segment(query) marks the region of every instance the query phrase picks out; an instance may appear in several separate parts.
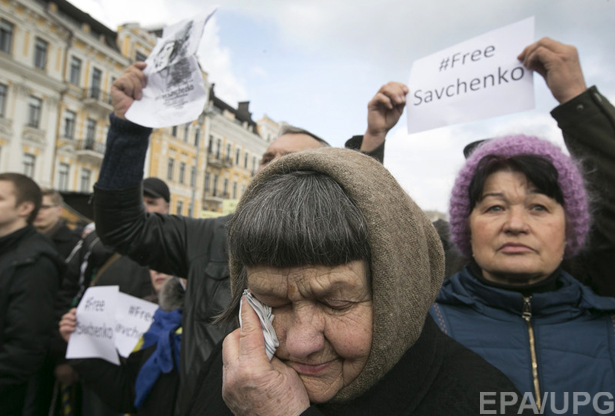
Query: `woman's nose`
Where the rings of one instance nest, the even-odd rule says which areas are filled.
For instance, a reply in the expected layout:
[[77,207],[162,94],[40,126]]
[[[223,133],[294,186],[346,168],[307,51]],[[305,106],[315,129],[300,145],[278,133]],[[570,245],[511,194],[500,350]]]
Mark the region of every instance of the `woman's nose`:
[[514,207],[509,210],[504,227],[504,231],[511,233],[526,233],[529,229],[527,219],[527,214],[524,209]]
[[296,306],[293,311],[293,316],[289,327],[286,332],[286,349],[291,358],[306,359],[311,355],[320,351],[324,348],[325,343],[324,336],[324,321],[322,314],[317,305],[309,304]]

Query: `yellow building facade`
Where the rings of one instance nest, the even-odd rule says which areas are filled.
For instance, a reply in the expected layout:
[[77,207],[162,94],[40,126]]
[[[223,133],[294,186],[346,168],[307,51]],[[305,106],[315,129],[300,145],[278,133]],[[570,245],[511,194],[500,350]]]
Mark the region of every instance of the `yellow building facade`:
[[[98,176],[104,154],[110,113],[112,109],[109,93],[113,82],[133,62],[146,59],[156,42],[156,31],[148,31],[135,24],[126,24],[113,31],[64,0],[0,0],[0,170],[25,173],[42,186],[66,192],[91,193]],[[191,124],[154,130],[146,161],[145,176],[156,176],[166,181],[171,191],[171,213],[195,217],[200,216],[202,210],[221,212],[223,200],[240,198],[254,173],[268,144],[277,133],[278,124],[266,117],[256,123],[248,110],[248,102],[239,103],[236,109],[217,98],[207,83],[207,73],[202,73],[210,96],[201,116]]]

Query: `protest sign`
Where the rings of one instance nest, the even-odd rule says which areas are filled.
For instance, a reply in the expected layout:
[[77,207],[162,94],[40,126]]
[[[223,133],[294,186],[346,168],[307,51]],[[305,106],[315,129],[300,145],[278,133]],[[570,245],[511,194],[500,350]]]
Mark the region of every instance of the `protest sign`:
[[158,309],[158,305],[120,292],[118,296],[117,311],[116,309],[115,343],[117,350],[122,357],[128,357],[135,347],[141,337],[149,328],[153,320],[154,313]]
[[499,29],[469,40],[414,62],[411,71],[406,107],[409,134],[449,125],[478,120],[511,113],[534,109],[533,72],[526,69],[516,58],[534,40],[534,17]]
[[77,308],[77,323],[75,331],[70,338],[65,358],[101,358],[119,366],[119,360],[116,351],[114,331],[115,314],[119,290],[119,286],[102,286],[88,288]]
[[195,55],[202,36],[205,25],[217,8],[213,8],[209,11],[192,20],[185,20],[164,29],[162,38],[159,38],[149,57],[145,61],[147,65],[143,72],[147,78],[147,85],[143,90],[143,97],[139,100],[135,100],[128,110],[125,115],[127,119],[137,124],[148,127],[159,128],[189,123],[198,118],[203,110],[206,100],[207,94],[200,69]]
[[101,358],[119,366],[118,352],[123,357],[127,357],[133,350],[141,337],[149,328],[158,305],[119,292],[119,286],[100,286],[88,288],[77,308],[77,323],[75,331],[69,339],[66,358]]

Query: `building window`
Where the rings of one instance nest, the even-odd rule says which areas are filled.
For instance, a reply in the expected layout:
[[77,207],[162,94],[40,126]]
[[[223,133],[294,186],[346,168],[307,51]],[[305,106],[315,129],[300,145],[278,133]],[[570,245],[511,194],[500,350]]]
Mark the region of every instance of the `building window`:
[[237,199],[237,182],[233,182],[232,193],[232,197],[233,199]]
[[248,167],[248,163],[249,155],[247,151],[246,151],[244,155],[244,168],[247,169]]
[[69,180],[70,164],[61,163],[59,164],[58,173],[58,182],[57,186],[58,190],[63,191],[69,190],[68,189],[68,182]]
[[217,139],[216,144],[216,159],[220,159],[221,145],[221,139]]
[[217,196],[218,178],[218,176],[214,174],[213,179],[213,185],[212,194],[214,197]]
[[86,141],[85,148],[89,150],[93,150],[94,149],[94,145],[96,133],[96,121],[97,120],[88,118],[87,120],[86,129]]
[[235,165],[239,165],[240,161],[240,150],[238,147],[236,150]]
[[91,192],[90,184],[91,178],[91,170],[87,169],[82,169],[81,172],[81,181],[80,188],[81,192],[87,193]]
[[26,152],[23,156],[23,174],[31,178],[34,176],[35,168],[35,156],[31,154],[27,153]]
[[76,117],[76,113],[72,111],[67,110],[65,113],[64,124],[64,137],[72,139],[74,138],[75,125]]
[[197,127],[195,132],[194,141],[194,146],[199,147],[200,136],[201,132],[200,128]]
[[90,94],[90,98],[100,99],[101,94],[102,76],[102,72],[99,68],[94,68],[92,74]]
[[187,124],[185,127],[184,125],[183,137],[183,141],[187,143],[188,142],[189,134],[189,127]]
[[228,179],[225,178],[223,182],[223,197],[228,198]]
[[225,158],[226,160],[230,161],[232,160],[232,156],[231,152],[232,152],[231,148],[231,144],[227,144],[227,146]]
[[47,57],[48,43],[40,38],[36,38],[35,45],[34,66],[39,69],[45,70],[47,61]]
[[191,205],[189,205],[188,208],[188,217],[192,218],[193,216],[193,209]]
[[171,134],[173,137],[177,137],[178,126],[177,128],[177,126],[173,126],[171,130]]
[[177,201],[176,214],[178,215],[182,215],[183,213],[183,201]]
[[184,162],[180,162],[179,177],[179,182],[183,184],[184,182],[185,170],[186,166]]
[[169,180],[173,180],[174,161],[173,159],[169,159],[168,161],[167,174],[167,179]]
[[13,37],[14,25],[7,21],[1,18],[0,23],[0,51],[10,54],[12,49],[12,41]]
[[193,167],[191,167],[191,177],[190,182],[192,187],[193,186],[194,187],[196,183],[196,169],[193,165]]
[[72,58],[71,56],[70,71],[70,78],[69,80],[71,84],[79,86],[80,84],[81,73],[81,69],[82,61],[79,59],[73,56]]
[[252,162],[252,175],[254,175],[256,171],[257,163],[257,159],[254,155],[253,157]]
[[8,89],[7,85],[3,84],[0,84],[0,117],[5,117],[6,104],[7,102]]
[[212,154],[213,152],[213,143],[214,139],[212,135],[209,136],[208,149],[208,154]]
[[28,125],[32,127],[38,128],[40,124],[41,113],[42,109],[42,100],[34,96],[29,96]]
[[210,173],[208,172],[206,172],[205,176],[204,191],[207,192],[209,191],[210,187]]
[[147,59],[147,56],[144,54],[138,51],[136,53],[136,61],[143,62]]

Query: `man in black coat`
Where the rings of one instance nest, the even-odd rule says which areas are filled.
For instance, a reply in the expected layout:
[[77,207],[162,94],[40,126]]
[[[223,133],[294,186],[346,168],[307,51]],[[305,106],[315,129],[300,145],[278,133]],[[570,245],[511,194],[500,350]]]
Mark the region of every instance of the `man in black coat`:
[[[68,259],[79,241],[79,236],[68,228],[65,219],[61,217],[63,210],[63,198],[57,191],[47,188],[41,189],[42,197],[42,203],[33,224],[36,229],[52,241],[57,251],[64,260]],[[62,359],[65,353],[64,344],[55,326],[52,332],[49,352],[41,368],[30,380],[26,400],[24,407],[23,416],[46,416],[49,412],[49,408],[52,401],[55,380],[54,371],[57,361]]]
[[21,415],[28,380],[38,369],[44,360],[51,331],[54,323],[53,318],[54,299],[64,267],[64,262],[48,239],[38,233],[32,224],[40,207],[42,198],[40,189],[33,180],[23,175],[14,173],[2,173],[0,177],[0,413],[4,416]]
[[61,216],[63,209],[63,198],[58,192],[52,189],[42,189],[42,203],[38,213],[34,221],[34,225],[37,230],[52,240],[56,247],[59,254],[66,260],[79,240],[79,236],[71,231],[66,225],[66,221]]

